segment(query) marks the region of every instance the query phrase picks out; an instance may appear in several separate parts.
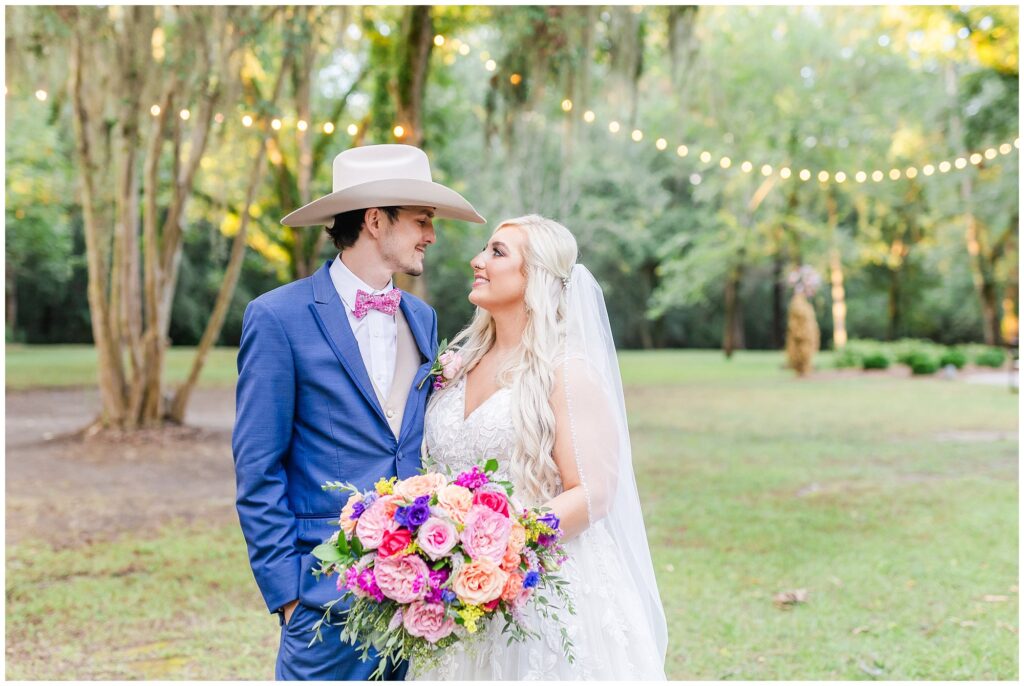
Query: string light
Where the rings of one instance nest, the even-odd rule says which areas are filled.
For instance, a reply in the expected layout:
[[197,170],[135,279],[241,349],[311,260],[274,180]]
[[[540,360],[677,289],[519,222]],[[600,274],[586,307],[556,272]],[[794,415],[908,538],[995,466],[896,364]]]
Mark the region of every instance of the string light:
[[436,35],[433,41],[436,46],[440,47],[445,44],[445,39],[443,35]]
[[706,164],[710,162],[712,158],[711,153],[707,151],[702,151],[699,156],[699,158],[702,162]]
[[855,180],[859,183],[864,183],[867,179],[867,174],[863,171],[858,171],[855,175]]
[[41,102],[47,100],[47,91],[40,89],[35,92],[35,97]]
[[595,119],[595,113],[589,110],[583,113],[583,117],[584,121],[588,123],[593,123]]
[[894,181],[899,179],[901,176],[900,170],[896,169],[891,169],[889,173],[889,178]]
[[470,50],[470,46],[467,44],[461,44],[458,49],[460,55],[465,56],[469,54]]
[[995,148],[988,148],[984,153],[984,157],[989,160],[993,159],[997,156],[998,152]]
[[753,168],[753,164],[749,161],[744,161],[741,165],[741,170],[745,173],[750,173]]
[[242,119],[242,123],[244,127],[250,127],[253,123],[253,118],[249,115],[244,115]]
[[280,130],[282,125],[280,119],[276,118],[272,120],[271,125],[274,130]]
[[160,115],[161,109],[159,105],[153,105],[150,109],[150,111],[151,115],[155,117]]
[[983,158],[983,155],[979,153],[972,153],[969,158],[971,164],[976,165],[982,162]]
[[335,129],[333,122],[326,122],[323,126],[323,130],[325,134],[329,135],[333,133]]
[[845,172],[840,171],[835,174],[834,178],[837,183],[844,183],[847,178]]
[[496,67],[496,63],[493,59],[488,59],[485,64],[485,67],[487,71],[491,72],[495,71]]
[[634,142],[640,142],[643,138],[643,133],[638,128],[632,132],[631,137]]
[[935,169],[934,165],[930,164],[926,164],[922,170],[925,176],[930,176],[934,173]]
[[561,107],[564,112],[570,112],[573,107],[573,102],[569,99],[564,99],[561,104]]
[[1013,147],[1010,143],[1005,143],[999,146],[999,153],[1005,155],[1010,153]]
[[731,161],[729,157],[725,156],[721,158],[719,163],[722,168],[725,169],[729,168],[731,165]]
[[678,157],[686,157],[688,154],[688,147],[685,145],[679,145],[676,150]]
[[876,170],[872,172],[871,178],[875,182],[881,182],[884,178],[884,173],[880,170]]
[[347,126],[347,131],[348,135],[353,136],[357,135],[358,131],[358,126],[353,123]]
[[761,172],[763,176],[770,176],[773,170],[770,164],[766,164],[761,167]]
[[822,183],[827,182],[829,178],[829,174],[826,170],[821,170],[818,175],[818,180]]
[[943,173],[950,171],[951,165],[949,161],[942,161],[939,165],[939,171]]
[[780,171],[781,178],[785,179],[789,179],[791,175],[791,169],[787,167],[783,167]]
[[667,147],[668,144],[666,139],[662,138],[658,138],[655,144],[656,148],[660,151],[664,151]]
[[405,133],[404,127],[400,125],[396,125],[393,130],[393,133],[396,138],[400,138],[404,137]]
[[909,179],[913,179],[917,177],[918,173],[917,169],[914,167],[909,167],[905,172],[906,177]]
[[299,120],[297,123],[297,129],[302,132],[306,131],[308,126],[307,122],[303,120]]
[[514,86],[519,86],[522,81],[522,77],[519,73],[514,73],[509,77],[510,83]]
[[180,118],[184,121],[188,121],[190,117],[190,113],[188,109],[182,109],[179,113]]
[[620,130],[620,126],[617,121],[613,121],[609,123],[608,129],[612,133],[616,133]]
[[960,157],[955,160],[954,165],[957,169],[961,169],[965,168],[967,164],[967,159]]
[[804,181],[810,180],[811,176],[811,172],[807,169],[802,169],[799,174],[799,178]]

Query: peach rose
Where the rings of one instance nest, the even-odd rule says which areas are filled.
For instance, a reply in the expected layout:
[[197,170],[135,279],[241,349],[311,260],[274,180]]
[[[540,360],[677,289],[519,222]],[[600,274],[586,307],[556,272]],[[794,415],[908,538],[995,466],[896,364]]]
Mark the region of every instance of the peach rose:
[[453,581],[452,588],[458,597],[463,603],[471,605],[482,605],[500,597],[506,583],[508,574],[499,568],[497,564],[488,559],[484,558],[467,564],[462,567]]
[[500,565],[503,570],[510,573],[515,571],[520,566],[521,558],[520,554],[514,551],[510,545],[505,552]]
[[502,591],[500,598],[507,603],[511,604],[516,601],[522,591],[524,577],[519,574],[513,573],[508,575],[508,578]]
[[438,503],[449,517],[460,524],[464,523],[465,517],[468,513],[473,503],[473,495],[471,491],[464,487],[452,484],[450,484],[440,489],[437,493]]
[[424,495],[432,495],[446,483],[446,479],[443,475],[436,473],[428,473],[407,478],[397,483],[394,488],[394,495],[404,499],[413,500],[418,497]]
[[400,603],[409,603],[423,598],[427,592],[429,575],[429,570],[425,562],[416,555],[395,555],[388,557],[378,557],[373,569],[377,584],[384,595]]
[[355,504],[362,501],[363,499],[361,494],[356,493],[351,495],[340,513],[340,528],[347,536],[351,536],[356,527],[357,520],[350,517],[353,513]]
[[512,526],[510,532],[508,546],[511,549],[517,554],[521,553],[526,543],[526,530],[521,523],[513,520]]
[[355,531],[364,549],[373,550],[380,546],[385,531],[395,531],[399,526],[394,520],[394,513],[397,508],[393,496],[382,496],[375,501],[361,516],[357,522]]

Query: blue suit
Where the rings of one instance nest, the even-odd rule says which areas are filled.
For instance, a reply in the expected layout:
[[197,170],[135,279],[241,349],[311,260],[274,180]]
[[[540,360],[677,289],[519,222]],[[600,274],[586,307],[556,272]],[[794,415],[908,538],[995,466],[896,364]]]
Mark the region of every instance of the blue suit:
[[[313,635],[307,631],[323,613],[321,605],[338,597],[335,577],[316,580],[310,572],[316,565],[310,550],[334,533],[346,495],[321,490],[325,481],[344,481],[368,490],[382,476],[404,478],[418,474],[425,407],[431,384],[416,387],[427,376],[437,347],[437,318],[433,308],[404,292],[400,306],[416,342],[421,362],[409,394],[398,439],[392,432],[372,386],[343,304],[330,278],[330,260],[313,275],[276,289],[253,300],[245,310],[238,361],[235,423],[232,442],[237,484],[236,504],[255,580],[271,613],[297,598],[300,602],[288,624],[283,626],[275,676],[279,679],[367,679],[377,661],[360,662],[354,647],[340,642],[338,627],[321,632],[325,641],[306,647]],[[404,678],[405,664],[389,671],[390,678]]]

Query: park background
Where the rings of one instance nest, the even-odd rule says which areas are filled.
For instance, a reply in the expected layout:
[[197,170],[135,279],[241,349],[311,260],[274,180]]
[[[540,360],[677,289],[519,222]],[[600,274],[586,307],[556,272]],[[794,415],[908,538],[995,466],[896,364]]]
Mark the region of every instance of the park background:
[[244,306],[262,292],[308,274],[333,255],[320,230],[280,227],[283,214],[330,191],[330,161],[344,148],[372,143],[409,142],[427,150],[436,180],[456,188],[490,220],[485,228],[441,219],[424,278],[400,282],[438,308],[441,335],[452,335],[470,317],[468,263],[499,220],[532,211],[556,218],[576,233],[585,263],[603,285],[623,368],[639,486],[670,634],[667,674],[674,679],[1015,679],[1018,675],[1018,400],[1015,380],[1018,312],[1019,18],[1016,7],[481,7],[110,7],[6,7],[5,155],[6,433],[6,673],[9,678],[271,678],[278,630],[255,590],[234,512],[230,446],[236,349]]

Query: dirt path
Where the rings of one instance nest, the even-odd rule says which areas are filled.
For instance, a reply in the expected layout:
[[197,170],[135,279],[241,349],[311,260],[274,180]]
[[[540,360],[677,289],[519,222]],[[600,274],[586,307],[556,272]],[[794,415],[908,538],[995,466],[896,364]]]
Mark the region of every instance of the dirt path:
[[83,441],[66,435],[88,424],[98,411],[99,399],[95,389],[32,390],[6,393],[6,531],[8,544],[43,539],[59,546],[74,546],[164,524],[178,518],[189,521],[201,518],[219,523],[234,521],[234,473],[229,439],[235,411],[233,388],[196,390],[184,428],[157,432],[144,432],[127,439],[94,438]]

